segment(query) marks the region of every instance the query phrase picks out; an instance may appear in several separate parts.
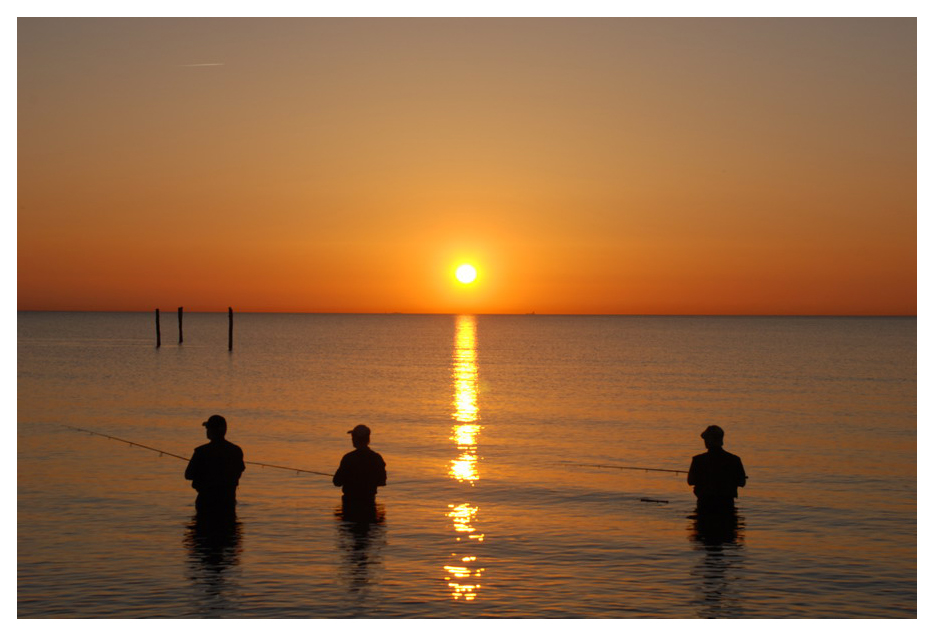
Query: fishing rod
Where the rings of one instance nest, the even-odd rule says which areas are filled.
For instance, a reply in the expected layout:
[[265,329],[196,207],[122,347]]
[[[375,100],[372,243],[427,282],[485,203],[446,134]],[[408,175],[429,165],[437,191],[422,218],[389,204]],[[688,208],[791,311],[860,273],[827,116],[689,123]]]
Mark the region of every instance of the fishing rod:
[[[191,459],[173,453],[132,441],[102,433],[64,424],[60,426],[120,442],[152,451],[160,454],[160,456],[165,455],[179,459],[187,462]],[[278,465],[262,462],[248,461],[244,461],[244,464],[255,465],[264,468],[268,467],[293,471],[297,473],[305,473],[332,477],[333,474]]]
[[585,467],[608,468],[627,470],[633,470],[648,471],[663,472],[679,474],[686,474],[688,471],[681,470],[654,468],[627,466],[596,464],[588,464],[564,462],[560,464]]
[[113,436],[89,430],[68,425],[61,425],[61,426],[90,434],[125,443],[129,445],[138,447],[159,453],[161,455],[159,456],[166,455],[177,458],[184,461],[188,461],[190,459],[173,453],[161,450],[138,443]]

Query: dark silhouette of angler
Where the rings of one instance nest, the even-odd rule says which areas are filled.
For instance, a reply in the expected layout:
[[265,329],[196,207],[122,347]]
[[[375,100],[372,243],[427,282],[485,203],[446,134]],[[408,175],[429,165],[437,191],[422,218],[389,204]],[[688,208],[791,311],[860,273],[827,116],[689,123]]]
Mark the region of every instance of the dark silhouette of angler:
[[195,449],[192,457],[185,471],[185,478],[192,481],[192,486],[198,493],[195,504],[197,511],[207,513],[211,512],[220,513],[233,510],[236,504],[236,490],[241,475],[245,468],[242,449],[225,439],[227,424],[223,416],[213,415],[203,425],[206,429],[206,435],[210,442]]
[[740,458],[724,450],[723,445],[724,431],[719,426],[714,425],[708,427],[701,435],[708,451],[693,457],[687,479],[688,484],[694,486],[699,511],[704,513],[721,512],[733,512],[734,500],[738,495],[737,488],[745,486],[747,477]]
[[360,424],[349,431],[355,450],[344,455],[336,472],[333,477],[333,485],[342,487],[342,503],[346,513],[351,513],[351,510],[363,512],[372,510],[378,487],[386,485],[386,477],[385,463],[381,455],[369,448],[371,430],[365,425]]

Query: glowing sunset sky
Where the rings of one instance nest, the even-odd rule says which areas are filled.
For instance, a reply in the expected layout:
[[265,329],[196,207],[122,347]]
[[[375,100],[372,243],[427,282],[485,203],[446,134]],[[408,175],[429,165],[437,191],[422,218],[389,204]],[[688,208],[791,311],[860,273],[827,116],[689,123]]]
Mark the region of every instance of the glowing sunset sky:
[[[24,310],[173,310],[237,311],[699,314],[916,314],[916,20],[900,19],[146,19],[20,19],[18,29],[18,308]],[[453,275],[462,262],[477,266],[477,281],[464,286]]]

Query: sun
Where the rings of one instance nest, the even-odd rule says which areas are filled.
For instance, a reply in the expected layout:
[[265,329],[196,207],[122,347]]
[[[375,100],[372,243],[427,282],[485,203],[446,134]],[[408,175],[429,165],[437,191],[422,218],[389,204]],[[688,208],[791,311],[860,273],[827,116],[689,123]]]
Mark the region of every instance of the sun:
[[476,279],[477,273],[476,269],[471,264],[463,264],[458,267],[455,274],[456,278],[463,284],[470,284]]

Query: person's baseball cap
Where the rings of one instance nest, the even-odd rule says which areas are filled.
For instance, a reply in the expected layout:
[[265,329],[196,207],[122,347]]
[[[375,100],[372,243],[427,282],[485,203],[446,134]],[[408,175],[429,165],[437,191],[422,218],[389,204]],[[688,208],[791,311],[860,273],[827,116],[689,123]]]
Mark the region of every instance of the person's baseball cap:
[[359,424],[352,429],[346,432],[355,436],[365,436],[369,437],[371,432],[370,428],[363,424]]
[[206,427],[216,427],[221,426],[226,427],[226,422],[225,418],[219,415],[212,415],[202,424]]

